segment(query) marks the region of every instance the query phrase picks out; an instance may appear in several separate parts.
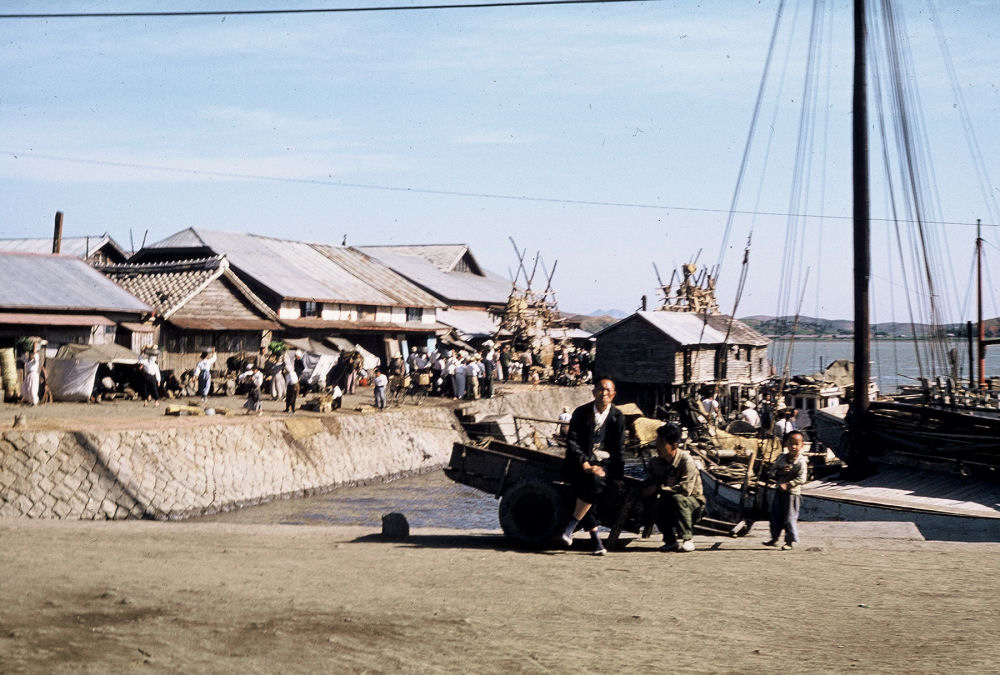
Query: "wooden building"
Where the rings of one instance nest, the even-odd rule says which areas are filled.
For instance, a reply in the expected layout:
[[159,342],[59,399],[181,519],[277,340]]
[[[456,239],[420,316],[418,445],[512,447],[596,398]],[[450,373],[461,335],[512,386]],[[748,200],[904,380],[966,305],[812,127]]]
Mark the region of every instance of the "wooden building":
[[360,345],[386,362],[391,357],[405,354],[411,346],[433,346],[436,336],[447,329],[436,320],[436,313],[443,303],[386,266],[357,249],[266,237],[252,234],[189,228],[138,251],[131,261],[145,263],[174,261],[196,257],[225,256],[234,274],[277,317],[282,338],[297,339],[306,338],[330,344],[338,340]]
[[768,340],[741,322],[721,314],[706,315],[689,312],[639,311],[595,334],[596,350],[595,377],[609,377],[615,381],[620,401],[634,402],[648,414],[652,414],[657,406],[668,404],[688,395],[698,395],[707,388],[716,387],[721,399],[751,396],[770,375],[771,368],[767,353]]
[[230,356],[243,357],[256,355],[261,345],[269,345],[274,332],[281,329],[276,314],[236,276],[224,255],[202,259],[159,263],[132,263],[104,266],[100,269],[118,285],[151,306],[154,312],[148,321],[140,325],[127,325],[125,334],[119,343],[138,351],[147,346],[157,346],[160,351],[159,361],[161,369],[183,371],[193,369],[205,348],[215,347],[218,354],[217,368],[224,371]]

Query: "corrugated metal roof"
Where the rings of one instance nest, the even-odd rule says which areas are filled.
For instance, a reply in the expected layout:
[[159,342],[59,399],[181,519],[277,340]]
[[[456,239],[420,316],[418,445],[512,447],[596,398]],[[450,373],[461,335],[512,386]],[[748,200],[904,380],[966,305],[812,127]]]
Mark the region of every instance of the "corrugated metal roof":
[[[62,237],[60,251],[61,255],[70,255],[80,258],[86,258],[88,253],[92,254],[98,249],[110,243],[124,259],[127,255],[124,250],[109,234],[105,233],[101,235],[96,235],[73,237]],[[0,239],[0,251],[46,254],[52,254],[52,237],[40,238]]]
[[88,314],[53,314],[10,312],[0,312],[0,325],[34,325],[57,326],[82,326],[115,325],[113,321],[104,316]]
[[768,340],[737,320],[733,320],[733,328],[727,341],[726,332],[731,317],[723,315],[710,315],[706,318],[703,314],[690,312],[654,311],[637,311],[631,316],[601,330],[594,335],[600,336],[625,322],[639,318],[643,319],[672,339],[682,345],[696,345],[700,344],[713,345],[719,344],[763,346],[768,345]]
[[389,245],[365,247],[363,248],[376,248],[393,254],[419,257],[425,259],[441,271],[446,272],[452,271],[461,258],[468,253],[471,259],[471,252],[466,244],[424,244],[422,245]]
[[7,308],[127,312],[142,314],[152,311],[150,307],[118,286],[99,272],[80,259],[69,255],[43,255],[23,253],[0,252],[0,307]]
[[495,317],[485,310],[465,310],[447,309],[437,311],[437,321],[457,330],[462,338],[491,337],[496,335],[499,325]]
[[731,317],[727,315],[709,315],[708,320],[709,324],[725,335],[729,330],[729,338],[727,342],[731,344],[759,346],[763,347],[770,344],[770,340],[738,319],[732,321],[730,330],[730,323]]
[[444,272],[426,259],[417,255],[395,252],[390,249],[409,249],[418,247],[375,247],[358,247],[361,251],[375,258],[405,277],[450,304],[470,303],[502,305],[506,303],[511,291],[511,283],[499,276],[484,270],[484,276],[463,272]]
[[314,244],[313,247],[325,255],[338,265],[368,284],[395,300],[394,304],[407,307],[445,307],[443,303],[379,261],[359,250],[353,248]]
[[308,243],[260,236],[252,234],[190,228],[154,244],[150,248],[166,248],[205,247],[217,254],[225,255],[233,268],[254,279],[280,297],[292,300],[308,300],[324,302],[394,306],[401,305],[398,301],[362,280],[335,262]]
[[281,324],[291,328],[345,332],[372,331],[407,333],[417,332],[422,333],[437,332],[447,330],[445,325],[435,322],[430,324],[415,321],[402,323],[363,321],[333,321],[314,318],[302,318],[300,319],[280,319]]

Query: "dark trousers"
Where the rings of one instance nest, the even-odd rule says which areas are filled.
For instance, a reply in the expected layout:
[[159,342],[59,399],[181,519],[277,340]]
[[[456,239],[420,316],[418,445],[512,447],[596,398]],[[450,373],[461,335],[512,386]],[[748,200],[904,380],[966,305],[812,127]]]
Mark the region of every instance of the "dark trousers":
[[575,498],[592,505],[580,522],[580,527],[586,531],[593,530],[601,524],[596,515],[594,506],[607,489],[607,482],[605,477],[599,477],[576,468],[570,473],[569,480],[572,486]]
[[801,495],[779,490],[775,490],[772,501],[770,519],[770,531],[772,540],[778,540],[784,530],[786,543],[798,543],[797,522],[801,505]]
[[159,400],[158,385],[156,379],[153,375],[144,372],[142,378],[143,392],[143,400]]
[[285,400],[286,401],[285,412],[294,412],[296,407],[297,396],[299,392],[299,383],[298,382],[287,386]]
[[693,526],[699,522],[704,515],[704,503],[697,499],[686,495],[675,493],[664,493],[659,496],[655,509],[656,523],[661,532],[666,543],[673,543],[678,539],[687,540],[691,539],[693,535]]

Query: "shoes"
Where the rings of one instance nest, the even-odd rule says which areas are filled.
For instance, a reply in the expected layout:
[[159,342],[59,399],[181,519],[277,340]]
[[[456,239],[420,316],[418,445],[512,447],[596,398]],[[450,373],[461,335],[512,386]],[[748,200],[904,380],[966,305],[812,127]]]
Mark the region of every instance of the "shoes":
[[782,545],[780,550],[784,551],[793,550],[794,546],[792,542],[789,542]]
[[763,542],[763,545],[766,546],[772,547],[776,546],[778,540],[776,539],[773,539]]
[[607,552],[605,548],[602,545],[600,548],[596,548],[592,553],[592,555],[597,556],[604,556]]
[[670,542],[665,542],[659,549],[660,551],[665,552],[672,552],[678,550],[678,542],[674,541]]
[[567,533],[564,531],[561,535],[562,540],[567,547],[572,547],[573,541],[572,534]]
[[687,539],[689,540],[684,540],[680,546],[679,550],[682,552],[691,552],[695,551],[695,545],[693,540]]

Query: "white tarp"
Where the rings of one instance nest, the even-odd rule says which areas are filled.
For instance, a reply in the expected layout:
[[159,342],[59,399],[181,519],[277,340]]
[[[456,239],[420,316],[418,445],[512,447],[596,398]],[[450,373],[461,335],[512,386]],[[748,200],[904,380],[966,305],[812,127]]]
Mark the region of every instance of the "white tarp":
[[97,362],[89,362],[76,359],[49,359],[46,364],[46,382],[53,395],[53,400],[59,401],[87,402],[93,390],[95,377],[99,366]]
[[358,353],[362,355],[363,361],[362,368],[369,371],[373,370],[380,365],[381,359],[365,349],[359,344],[355,348]]
[[329,373],[339,360],[339,356],[327,354],[319,354],[308,352],[303,354],[302,359],[304,369],[301,375],[301,379],[308,384],[315,384],[318,382],[325,384],[326,378]]

